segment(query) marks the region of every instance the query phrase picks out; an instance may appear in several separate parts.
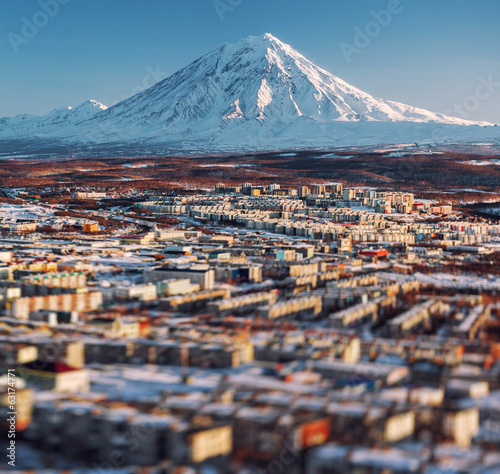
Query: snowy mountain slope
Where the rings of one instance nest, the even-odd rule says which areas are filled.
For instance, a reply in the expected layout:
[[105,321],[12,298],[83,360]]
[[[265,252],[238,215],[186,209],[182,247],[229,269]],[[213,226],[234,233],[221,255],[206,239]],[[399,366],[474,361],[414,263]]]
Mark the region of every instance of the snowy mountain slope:
[[0,118],[0,138],[4,138],[31,137],[35,136],[44,137],[56,137],[60,134],[73,134],[75,126],[91,118],[97,114],[107,109],[106,106],[94,100],[89,100],[76,107],[62,107],[54,110],[43,116],[24,114],[13,117],[5,118]]
[[92,101],[69,111],[56,110],[43,117],[23,116],[0,120],[0,138],[40,137],[58,139],[73,143],[142,142],[164,143],[175,148],[238,149],[272,149],[288,147],[391,143],[406,141],[443,141],[500,138],[499,128],[485,122],[472,122],[435,113],[400,103],[371,96],[315,65],[288,45],[269,34],[241,39],[238,43],[221,45],[174,74],[146,90],[107,109]]

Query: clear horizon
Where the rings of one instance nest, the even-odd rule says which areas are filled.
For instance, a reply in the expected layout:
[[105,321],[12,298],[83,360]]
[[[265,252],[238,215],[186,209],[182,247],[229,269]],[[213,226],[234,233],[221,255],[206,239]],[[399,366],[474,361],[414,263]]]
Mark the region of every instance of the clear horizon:
[[475,2],[445,0],[441,2],[401,0],[359,1],[354,5],[346,0],[336,2],[285,0],[262,1],[234,0],[149,1],[146,5],[132,0],[100,2],[93,0],[32,0],[16,3],[3,0],[0,4],[4,13],[0,19],[0,52],[4,73],[0,77],[0,117],[29,113],[43,115],[58,107],[75,106],[91,98],[110,106],[162,80],[224,42],[234,42],[243,37],[269,32],[301,53],[316,64],[349,83],[375,96],[462,118],[500,123],[500,32],[497,26],[500,10],[500,3],[493,0]]

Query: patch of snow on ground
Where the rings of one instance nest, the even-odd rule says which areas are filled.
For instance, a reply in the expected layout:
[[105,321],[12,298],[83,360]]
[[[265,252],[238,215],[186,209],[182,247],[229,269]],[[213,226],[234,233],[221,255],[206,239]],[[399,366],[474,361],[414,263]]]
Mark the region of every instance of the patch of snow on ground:
[[315,158],[317,158],[321,159],[325,158],[344,159],[349,159],[354,157],[351,155],[339,155],[332,153],[330,154],[322,155]]
[[457,163],[470,165],[477,166],[486,166],[495,165],[497,164],[489,160],[483,160],[481,161],[477,160],[474,160],[470,161],[460,161]]

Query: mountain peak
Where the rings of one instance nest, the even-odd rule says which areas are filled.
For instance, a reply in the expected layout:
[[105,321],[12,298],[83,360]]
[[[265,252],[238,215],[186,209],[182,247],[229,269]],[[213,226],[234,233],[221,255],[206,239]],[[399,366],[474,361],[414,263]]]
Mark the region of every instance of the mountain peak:
[[249,46],[256,50],[261,51],[265,53],[269,48],[274,47],[274,49],[281,50],[285,53],[289,54],[291,53],[300,54],[291,47],[291,46],[281,41],[281,40],[270,33],[265,33],[256,37],[251,35],[240,39],[238,42],[228,45],[232,50],[236,49],[240,47],[247,47]]
[[259,36],[249,36],[248,39],[256,39],[257,41],[266,42],[279,45],[288,46],[279,39],[270,33],[265,33]]
[[264,33],[261,37],[266,40],[277,40],[276,36],[275,38],[271,33]]
[[89,99],[78,106],[74,108],[77,109],[93,109],[102,110],[106,110],[108,107],[98,101],[93,99]]
[[281,41],[270,33],[263,33],[265,34],[257,35],[251,35],[241,38],[237,43],[245,42],[250,43],[258,43],[267,42],[282,43]]

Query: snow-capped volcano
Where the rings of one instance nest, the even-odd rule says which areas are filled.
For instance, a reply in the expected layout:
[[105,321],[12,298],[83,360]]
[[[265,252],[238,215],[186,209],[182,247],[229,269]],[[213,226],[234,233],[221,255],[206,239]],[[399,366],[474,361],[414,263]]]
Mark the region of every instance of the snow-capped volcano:
[[43,117],[23,116],[0,120],[0,138],[31,137],[58,138],[68,142],[89,141],[95,143],[141,141],[169,144],[173,146],[208,147],[212,149],[271,149],[287,147],[390,143],[412,140],[432,140],[437,128],[447,130],[439,135],[449,140],[473,138],[477,134],[481,139],[493,130],[487,122],[472,122],[435,113],[396,102],[373,97],[320,68],[285,43],[267,33],[261,36],[251,36],[232,44],[223,44],[172,75],[144,91],[109,108],[92,101],[70,110],[56,110]]
[[397,121],[424,122],[469,125],[477,123],[445,116],[395,102],[376,98],[358,89],[315,65],[299,53],[273,36],[267,33],[261,36],[251,36],[236,43],[222,45],[171,76],[141,93],[116,105],[101,115],[99,119],[112,120],[114,125],[121,124],[124,129],[138,129],[150,135],[184,132],[189,133],[208,131],[216,132],[229,126],[250,122],[277,134],[285,127],[298,121],[325,123],[340,121],[350,122],[371,121],[393,122]]

